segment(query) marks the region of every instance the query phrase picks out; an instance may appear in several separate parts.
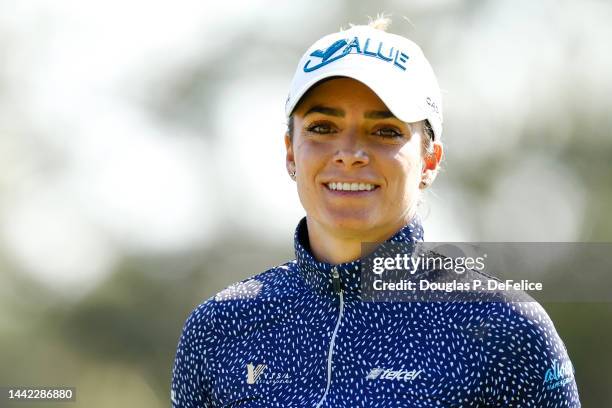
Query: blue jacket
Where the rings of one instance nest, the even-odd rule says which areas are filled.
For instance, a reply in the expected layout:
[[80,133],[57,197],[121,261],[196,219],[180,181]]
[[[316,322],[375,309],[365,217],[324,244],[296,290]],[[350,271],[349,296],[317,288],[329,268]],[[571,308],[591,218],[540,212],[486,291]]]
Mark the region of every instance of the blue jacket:
[[[309,250],[306,221],[304,217],[297,226],[294,238],[296,259],[232,285],[202,303],[187,318],[180,339],[172,373],[171,398],[173,407],[497,407],[580,407],[574,372],[565,347],[547,313],[537,302],[366,302],[361,300],[359,260],[336,265],[318,262]],[[423,228],[416,217],[387,242],[417,242],[423,240]]]

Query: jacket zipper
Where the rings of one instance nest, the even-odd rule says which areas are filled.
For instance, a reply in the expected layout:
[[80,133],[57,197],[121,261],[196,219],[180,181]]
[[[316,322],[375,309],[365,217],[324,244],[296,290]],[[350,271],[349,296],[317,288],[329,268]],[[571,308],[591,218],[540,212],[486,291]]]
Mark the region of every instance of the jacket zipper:
[[323,403],[328,393],[330,386],[331,382],[332,370],[332,364],[333,352],[335,340],[343,315],[344,305],[343,292],[339,275],[338,268],[334,266],[332,269],[332,276],[333,284],[335,292],[339,294],[340,305],[339,308],[339,312],[335,327],[331,339],[328,353],[327,362],[327,382],[325,390],[323,395],[317,404],[315,408],[319,408]]

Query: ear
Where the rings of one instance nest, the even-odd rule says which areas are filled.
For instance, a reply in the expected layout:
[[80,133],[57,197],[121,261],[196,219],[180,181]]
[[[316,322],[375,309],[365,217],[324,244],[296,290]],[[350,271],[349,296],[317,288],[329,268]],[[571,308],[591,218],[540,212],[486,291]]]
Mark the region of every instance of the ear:
[[295,161],[294,157],[293,144],[290,137],[288,133],[285,133],[284,140],[285,138],[286,156],[286,166],[287,170],[289,173],[297,171],[296,170]]
[[439,170],[439,166],[441,161],[443,157],[443,146],[438,142],[433,142],[433,150],[432,154],[428,154],[423,158],[424,164],[422,171],[421,179],[420,188],[424,189],[425,188],[432,184],[436,177]]

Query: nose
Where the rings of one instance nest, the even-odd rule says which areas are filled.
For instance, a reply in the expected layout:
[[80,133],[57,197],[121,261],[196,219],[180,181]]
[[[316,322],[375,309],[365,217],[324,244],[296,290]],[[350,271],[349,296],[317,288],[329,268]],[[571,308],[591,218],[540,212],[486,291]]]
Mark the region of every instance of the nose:
[[344,166],[348,168],[353,167],[361,167],[367,165],[369,162],[369,156],[361,143],[359,143],[357,135],[353,133],[352,135],[348,135],[342,142],[337,151],[335,152],[333,160],[336,164]]

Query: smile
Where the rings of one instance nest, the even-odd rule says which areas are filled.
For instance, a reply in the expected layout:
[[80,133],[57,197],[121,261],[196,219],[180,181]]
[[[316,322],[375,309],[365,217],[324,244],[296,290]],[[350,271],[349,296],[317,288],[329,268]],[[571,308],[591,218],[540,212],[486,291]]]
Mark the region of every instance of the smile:
[[324,184],[329,190],[336,191],[370,191],[375,189],[379,186],[370,183],[354,182],[350,183],[348,182],[330,182]]

